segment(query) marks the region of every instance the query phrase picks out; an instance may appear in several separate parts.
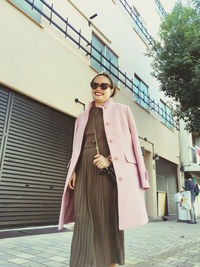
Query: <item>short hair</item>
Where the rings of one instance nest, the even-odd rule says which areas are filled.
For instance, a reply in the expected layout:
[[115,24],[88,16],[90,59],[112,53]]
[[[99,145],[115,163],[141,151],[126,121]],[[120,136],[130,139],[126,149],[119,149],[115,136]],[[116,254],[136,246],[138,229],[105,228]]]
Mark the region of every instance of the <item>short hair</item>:
[[115,89],[114,90],[110,97],[113,97],[116,93],[116,86],[114,86],[114,82],[112,78],[109,74],[105,72],[100,72],[102,73],[99,73],[96,75],[95,76],[92,80],[90,84],[92,84],[96,77],[97,78],[99,76],[103,76],[109,79],[111,84],[111,89]]
[[192,177],[192,176],[190,172],[186,172],[184,173],[185,179],[193,178]]

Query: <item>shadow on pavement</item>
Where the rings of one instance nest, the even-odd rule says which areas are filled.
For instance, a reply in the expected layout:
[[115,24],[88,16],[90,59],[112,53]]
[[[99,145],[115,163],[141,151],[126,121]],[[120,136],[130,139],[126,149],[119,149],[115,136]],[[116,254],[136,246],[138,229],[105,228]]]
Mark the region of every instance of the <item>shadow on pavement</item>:
[[56,233],[65,232],[69,232],[73,230],[67,228],[63,228],[63,229],[59,231],[57,227],[48,227],[44,228],[44,227],[42,228],[28,229],[22,228],[24,229],[18,229],[8,230],[0,231],[0,239],[9,238],[17,237],[28,236],[34,235],[47,234]]

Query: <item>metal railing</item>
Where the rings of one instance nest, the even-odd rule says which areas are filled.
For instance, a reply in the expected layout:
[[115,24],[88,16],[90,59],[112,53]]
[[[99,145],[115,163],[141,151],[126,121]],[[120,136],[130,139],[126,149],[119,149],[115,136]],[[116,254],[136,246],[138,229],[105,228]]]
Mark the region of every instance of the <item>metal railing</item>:
[[[119,66],[115,66],[111,61],[111,59],[109,59],[100,51],[93,45],[91,41],[87,40],[83,35],[81,31],[76,29],[69,23],[69,19],[62,16],[54,9],[53,4],[49,5],[46,1],[40,0],[47,8],[49,10],[49,14],[44,13],[43,11],[34,4],[34,0],[22,0],[29,4],[29,5],[39,13],[47,20],[48,20],[50,24],[54,25],[59,31],[63,33],[65,37],[72,41],[80,49],[88,56],[93,59],[98,63],[107,71],[113,76],[127,88],[145,103],[148,105],[149,109],[157,113],[162,119],[163,113],[162,108],[156,103],[154,99],[149,96],[149,95],[144,93],[139,87],[134,84],[133,79],[129,78],[126,73],[120,70]],[[64,23],[63,27],[59,26],[53,19],[53,15],[60,19]],[[179,129],[178,122],[173,119],[168,121],[171,125],[177,129]],[[100,60],[93,55],[93,50],[97,52],[100,56]],[[76,39],[69,34],[69,29],[73,31],[73,35],[77,34],[76,35]],[[138,93],[133,89],[137,88]],[[109,63],[109,68],[108,66],[105,62]],[[167,113],[166,116],[167,118]]]
[[150,44],[154,43],[153,42],[153,39],[144,26],[141,21],[138,20],[138,16],[135,13],[133,8],[129,4],[126,0],[119,0],[119,1],[123,6],[129,15],[130,15],[134,22],[138,27],[146,39],[149,43]]
[[159,0],[155,0],[156,5],[159,11],[162,18],[163,20],[166,15],[166,13]]

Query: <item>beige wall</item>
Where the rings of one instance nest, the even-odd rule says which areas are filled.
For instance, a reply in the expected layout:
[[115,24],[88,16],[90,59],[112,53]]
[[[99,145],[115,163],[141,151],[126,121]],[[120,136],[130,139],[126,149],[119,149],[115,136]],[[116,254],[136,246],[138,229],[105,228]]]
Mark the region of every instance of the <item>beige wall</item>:
[[180,145],[181,163],[184,165],[190,165],[191,163],[192,158],[191,157],[191,144],[192,146],[191,138],[190,134],[185,130],[184,131],[185,125],[185,124],[181,119],[180,124]]
[[3,41],[0,45],[0,56],[1,60],[0,69],[0,82],[48,105],[72,115],[76,116],[82,111],[82,107],[74,102],[75,97],[79,98],[84,102],[88,102],[90,97],[88,82],[95,73],[85,63],[73,54],[63,44],[59,42],[26,16],[6,1],[1,1],[0,5],[0,26],[1,38]]

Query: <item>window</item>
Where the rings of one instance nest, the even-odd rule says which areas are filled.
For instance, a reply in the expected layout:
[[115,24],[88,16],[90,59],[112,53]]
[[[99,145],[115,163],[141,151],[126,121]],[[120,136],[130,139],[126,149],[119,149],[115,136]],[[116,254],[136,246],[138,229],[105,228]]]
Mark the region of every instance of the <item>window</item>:
[[197,163],[197,156],[196,149],[193,147],[191,147],[192,158],[192,162],[195,163]]
[[166,105],[164,102],[160,101],[160,109],[161,119],[162,123],[163,123],[171,129],[173,129],[173,119],[171,111],[169,107],[167,106]]
[[[100,72],[102,71],[109,72],[113,79],[115,84],[117,85],[118,79],[112,74],[115,74],[118,78],[118,59],[116,55],[102,42],[93,34],[92,36],[92,49],[91,53],[93,57],[91,57],[91,66]],[[105,68],[106,66],[109,70],[109,71]],[[113,67],[111,64],[111,63],[114,65]],[[96,49],[93,48],[94,46]],[[101,62],[102,64],[98,63]],[[116,68],[114,67],[115,65],[116,67]]]
[[192,132],[192,145],[195,146],[196,142],[196,140],[194,139],[196,139],[194,134]]
[[149,108],[149,101],[148,88],[144,82],[137,76],[135,74],[134,81],[134,94],[136,102],[146,109],[147,111]]
[[144,21],[135,8],[133,8],[133,12],[135,16],[135,18],[133,18],[133,26],[136,31],[145,43],[148,43],[147,35],[148,35],[147,29],[146,25]]
[[164,19],[166,14],[164,9],[161,4],[159,0],[155,0],[156,5],[162,19]]
[[[39,23],[41,23],[41,15],[34,9],[32,9],[32,6],[25,1],[21,0],[8,0],[11,2],[32,18]],[[42,10],[42,2],[39,0],[34,0],[34,5],[37,7],[41,10]]]

